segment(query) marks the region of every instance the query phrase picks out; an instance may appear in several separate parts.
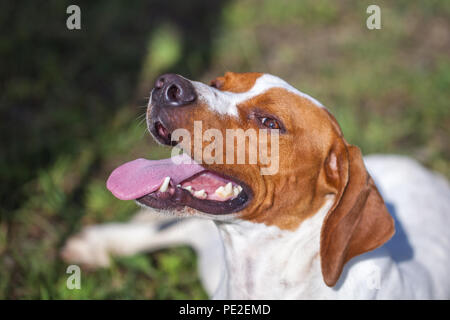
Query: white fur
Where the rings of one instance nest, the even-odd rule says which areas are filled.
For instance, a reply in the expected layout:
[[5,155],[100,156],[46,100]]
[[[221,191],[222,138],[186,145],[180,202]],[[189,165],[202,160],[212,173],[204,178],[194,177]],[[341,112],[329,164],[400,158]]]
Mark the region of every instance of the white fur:
[[[319,236],[323,218],[330,204],[330,199],[320,211],[307,220],[294,232],[284,231],[261,224],[239,221],[235,224],[227,222],[216,222],[219,228],[226,254],[211,221],[203,219],[188,219],[187,223],[182,223],[157,233],[154,227],[159,220],[144,221],[136,219],[130,223],[91,227],[80,236],[70,240],[63,253],[66,260],[71,262],[101,261],[110,254],[131,254],[141,250],[150,250],[183,243],[190,245],[198,252],[200,276],[208,292],[216,298],[325,299],[450,299],[450,276],[447,269],[450,264],[450,238],[448,230],[450,223],[450,187],[445,178],[429,171],[411,159],[398,156],[371,156],[366,158],[367,167],[390,209],[394,208],[396,222],[396,235],[382,247],[352,259],[346,266],[336,286],[332,288],[327,287],[322,280],[319,256]],[[402,244],[407,240],[413,253],[408,257]],[[406,254],[406,258],[398,260]]]
[[197,92],[199,99],[206,103],[210,109],[220,114],[237,117],[238,115],[237,105],[257,96],[262,94],[272,88],[281,88],[307,99],[319,107],[324,107],[320,102],[308,95],[296,89],[283,80],[275,76],[268,74],[264,74],[256,80],[254,85],[249,91],[241,93],[236,93],[225,91],[221,91],[197,81],[191,81]]
[[245,221],[237,221],[233,223],[216,222],[224,243],[227,276],[227,281],[222,283],[215,298],[236,299],[295,299],[300,297],[319,298],[325,298],[316,286],[323,287],[323,281],[309,281],[313,278],[321,280],[318,252],[319,248],[320,226],[326,214],[333,204],[333,200],[331,197],[312,218],[307,220],[294,232],[281,230],[277,227]]

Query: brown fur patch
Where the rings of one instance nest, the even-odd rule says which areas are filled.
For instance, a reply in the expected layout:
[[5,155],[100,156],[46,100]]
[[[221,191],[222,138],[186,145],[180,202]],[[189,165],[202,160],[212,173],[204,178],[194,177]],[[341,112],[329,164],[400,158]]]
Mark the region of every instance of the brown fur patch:
[[211,81],[211,85],[222,91],[227,91],[236,93],[240,93],[248,91],[252,88],[258,78],[264,74],[260,73],[242,73],[226,72],[223,77],[219,77]]

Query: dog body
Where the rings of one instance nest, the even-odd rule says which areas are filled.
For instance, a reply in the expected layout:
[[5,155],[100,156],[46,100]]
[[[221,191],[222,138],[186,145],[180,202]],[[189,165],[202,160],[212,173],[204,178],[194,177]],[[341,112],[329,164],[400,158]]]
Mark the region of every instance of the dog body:
[[[148,109],[148,127],[158,142],[169,144],[171,135],[178,127],[194,133],[194,120],[203,120],[203,130],[214,128],[216,133],[224,133],[231,128],[258,128],[269,129],[271,137],[279,135],[279,146],[271,140],[270,151],[281,150],[276,174],[261,175],[263,164],[236,164],[207,162],[203,167],[210,175],[199,181],[198,175],[203,169],[197,166],[192,169],[173,168],[166,163],[158,164],[160,173],[154,173],[155,163],[130,163],[116,170],[108,181],[108,188],[120,199],[137,199],[138,203],[161,213],[203,218],[190,219],[172,224],[170,218],[135,219],[127,224],[92,227],[68,242],[62,254],[67,260],[104,265],[108,263],[108,254],[127,254],[179,244],[190,244],[198,252],[200,274],[206,289],[214,298],[249,299],[345,299],[450,298],[450,279],[448,275],[450,240],[447,229],[450,224],[450,187],[445,179],[425,169],[411,159],[395,156],[372,156],[365,159],[365,166],[358,148],[346,142],[336,121],[318,101],[298,91],[277,77],[255,73],[247,74],[229,73],[212,81],[212,87],[174,75],[164,76],[157,80]],[[220,201],[212,197],[207,185],[222,179],[211,175],[217,171],[234,188],[241,188],[240,193]],[[206,155],[184,140],[178,144],[196,160]],[[185,190],[185,182],[204,187],[208,195],[194,196]],[[162,176],[174,170],[169,187],[162,187]],[[190,170],[196,170],[194,175],[176,179]],[[215,231],[208,218],[213,220],[219,232]],[[398,233],[390,240],[394,233],[394,219]]]
[[428,171],[412,159],[398,156],[377,156],[367,156],[365,163],[395,218],[397,231],[393,238],[383,246],[356,258],[347,264],[339,281],[334,287],[329,287],[323,282],[320,270],[319,247],[321,226],[328,208],[326,206],[294,231],[281,231],[275,227],[269,227],[244,221],[237,224],[218,224],[225,246],[225,254],[228,270],[227,279],[219,290],[216,297],[242,299],[252,298],[265,299],[413,299],[448,298],[450,294],[450,280],[448,274],[450,239],[447,233],[450,189],[444,178]]

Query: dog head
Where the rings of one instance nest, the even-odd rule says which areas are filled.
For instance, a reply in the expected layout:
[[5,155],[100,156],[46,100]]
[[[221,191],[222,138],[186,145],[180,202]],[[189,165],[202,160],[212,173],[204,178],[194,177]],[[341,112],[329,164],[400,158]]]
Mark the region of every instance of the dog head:
[[147,115],[147,124],[150,132],[158,142],[167,145],[178,145],[187,154],[160,161],[136,160],[117,168],[108,179],[108,188],[120,199],[135,199],[141,204],[162,210],[209,217],[220,220],[240,219],[277,226],[281,229],[294,230],[306,219],[318,212],[328,199],[333,198],[333,204],[322,223],[320,253],[323,277],[327,285],[332,286],[336,283],[344,265],[351,258],[380,246],[392,236],[394,231],[393,222],[371,178],[365,168],[360,150],[346,142],[334,117],[315,99],[297,90],[284,81],[272,75],[257,73],[228,73],[212,81],[209,86],[174,74],[163,75],[157,79],[150,100]]

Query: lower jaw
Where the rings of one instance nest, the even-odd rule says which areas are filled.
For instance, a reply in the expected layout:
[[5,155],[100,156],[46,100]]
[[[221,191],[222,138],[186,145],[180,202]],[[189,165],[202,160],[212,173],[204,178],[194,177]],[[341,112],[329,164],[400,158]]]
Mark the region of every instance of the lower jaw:
[[192,208],[201,212],[214,215],[221,215],[233,213],[243,210],[250,202],[250,198],[246,192],[242,192],[234,198],[226,201],[204,200],[193,197],[188,191],[181,188],[176,188],[174,194],[167,193],[163,194],[155,192],[144,196],[136,200],[140,204],[157,209],[166,210],[182,210],[186,207]]

